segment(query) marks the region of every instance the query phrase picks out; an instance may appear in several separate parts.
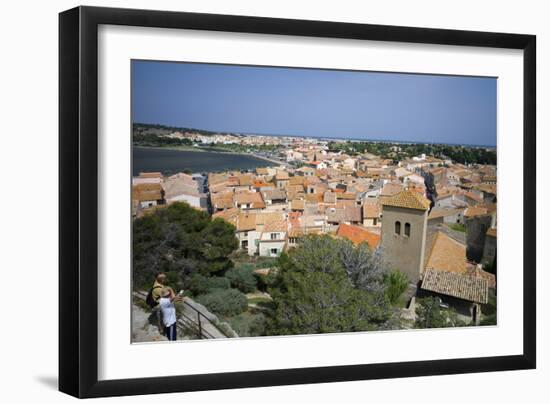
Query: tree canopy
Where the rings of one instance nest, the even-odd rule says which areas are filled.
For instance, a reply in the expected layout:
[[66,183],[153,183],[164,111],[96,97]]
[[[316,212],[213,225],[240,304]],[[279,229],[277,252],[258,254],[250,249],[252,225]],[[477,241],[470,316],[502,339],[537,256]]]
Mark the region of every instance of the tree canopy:
[[150,284],[156,272],[178,273],[180,279],[197,272],[206,275],[222,273],[233,265],[228,257],[238,246],[238,242],[234,235],[235,227],[219,218],[212,220],[206,212],[197,210],[182,202],[172,204],[167,207],[158,209],[153,212],[135,220],[133,227],[134,284],[139,287]]
[[268,329],[268,334],[303,334],[358,331],[393,328],[398,318],[384,292],[383,269],[377,255],[371,252],[366,245],[355,247],[350,241],[337,239],[326,236],[311,236],[304,238],[300,245],[279,258],[277,277],[269,288],[273,301],[273,308]]

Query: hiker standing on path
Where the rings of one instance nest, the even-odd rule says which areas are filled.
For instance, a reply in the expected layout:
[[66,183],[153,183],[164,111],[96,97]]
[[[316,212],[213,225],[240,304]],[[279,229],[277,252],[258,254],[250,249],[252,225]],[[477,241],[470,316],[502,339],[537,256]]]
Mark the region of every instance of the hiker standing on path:
[[165,286],[167,278],[166,274],[162,272],[156,274],[154,283],[147,297],[147,302],[151,308],[153,313],[155,313],[157,318],[157,324],[160,334],[164,334],[164,325],[162,319],[162,312],[159,305],[163,289],[167,289],[169,293],[169,297],[174,298],[176,296],[172,288]]
[[177,325],[176,310],[174,302],[181,301],[184,299],[180,296],[174,295],[173,291],[170,287],[166,287],[161,290],[161,297],[159,300],[159,306],[162,313],[162,320],[165,327],[166,332],[165,333],[168,340],[172,341],[176,341],[177,337]]

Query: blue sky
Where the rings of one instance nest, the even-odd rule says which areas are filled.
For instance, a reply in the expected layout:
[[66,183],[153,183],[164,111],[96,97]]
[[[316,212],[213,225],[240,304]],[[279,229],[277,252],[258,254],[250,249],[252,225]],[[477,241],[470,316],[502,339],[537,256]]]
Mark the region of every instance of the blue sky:
[[483,145],[496,146],[496,78],[486,78],[305,69],[143,61],[133,61],[132,92],[133,122],[160,124],[230,132],[386,140]]

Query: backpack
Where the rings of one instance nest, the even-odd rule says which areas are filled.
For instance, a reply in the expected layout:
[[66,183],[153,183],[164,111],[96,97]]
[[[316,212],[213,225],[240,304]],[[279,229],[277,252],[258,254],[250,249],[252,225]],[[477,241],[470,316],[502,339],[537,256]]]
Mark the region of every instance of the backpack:
[[145,299],[150,308],[154,308],[158,303],[159,302],[155,300],[152,295],[153,290],[157,288],[162,288],[162,286],[158,285],[151,287]]

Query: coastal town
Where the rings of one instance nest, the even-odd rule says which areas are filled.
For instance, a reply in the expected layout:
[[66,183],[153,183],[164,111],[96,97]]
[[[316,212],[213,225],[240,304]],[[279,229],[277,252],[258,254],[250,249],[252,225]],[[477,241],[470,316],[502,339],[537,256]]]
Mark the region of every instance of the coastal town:
[[231,152],[249,153],[268,162],[267,166],[239,170],[191,172],[187,170],[171,173],[158,171],[140,172],[132,178],[132,214],[136,219],[180,201],[233,225],[239,251],[251,257],[265,257],[276,258],[298,246],[304,238],[313,235],[328,235],[337,239],[349,240],[356,246],[367,245],[370,250],[379,254],[386,265],[405,274],[409,283],[403,302],[403,314],[414,310],[414,300],[426,296],[436,297],[442,307],[451,307],[472,325],[479,325],[482,316],[481,308],[496,296],[497,182],[496,164],[461,163],[441,152],[406,156],[402,150],[407,146],[393,143],[385,146],[384,155],[379,154],[380,142],[368,143],[358,151],[353,149],[353,142],[346,140],[280,136],[200,133],[191,131],[164,130],[151,135],[168,143],[175,141],[195,149],[208,146]]

